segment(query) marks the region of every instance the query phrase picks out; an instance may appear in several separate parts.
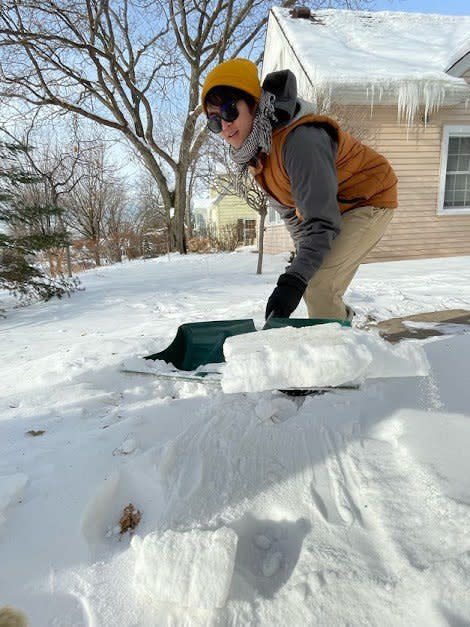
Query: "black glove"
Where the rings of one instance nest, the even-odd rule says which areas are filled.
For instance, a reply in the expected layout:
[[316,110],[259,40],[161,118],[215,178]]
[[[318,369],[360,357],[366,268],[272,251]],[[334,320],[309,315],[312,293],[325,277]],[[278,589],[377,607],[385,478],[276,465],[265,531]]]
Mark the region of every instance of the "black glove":
[[277,286],[272,293],[268,300],[266,308],[265,317],[266,321],[271,316],[277,318],[288,318],[298,305],[306,288],[306,284],[300,279],[293,274],[283,273],[279,278],[277,282]]

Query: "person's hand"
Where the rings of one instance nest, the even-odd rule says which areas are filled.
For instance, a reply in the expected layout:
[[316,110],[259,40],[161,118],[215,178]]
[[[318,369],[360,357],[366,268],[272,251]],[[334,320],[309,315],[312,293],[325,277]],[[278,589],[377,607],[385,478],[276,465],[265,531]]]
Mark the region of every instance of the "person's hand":
[[297,307],[306,288],[306,284],[300,279],[293,274],[283,273],[279,278],[277,282],[277,286],[272,293],[268,300],[266,308],[265,317],[266,321],[269,317],[282,318],[289,318],[291,314]]

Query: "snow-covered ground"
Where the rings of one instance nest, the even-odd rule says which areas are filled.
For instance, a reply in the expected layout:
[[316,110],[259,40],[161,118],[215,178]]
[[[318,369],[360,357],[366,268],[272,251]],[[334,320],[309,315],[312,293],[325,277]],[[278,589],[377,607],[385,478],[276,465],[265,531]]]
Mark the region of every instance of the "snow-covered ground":
[[[6,297],[7,317],[1,320],[2,340],[0,419],[0,604],[14,605],[26,613],[33,627],[84,625],[114,627],[177,625],[462,625],[470,623],[470,399],[469,371],[470,333],[422,341],[431,370],[430,376],[367,380],[359,390],[344,390],[319,396],[292,398],[277,392],[227,394],[193,383],[159,381],[153,376],[120,372],[122,360],[155,352],[168,346],[181,322],[251,318],[261,328],[265,302],[286,262],[283,256],[267,257],[263,276],[255,275],[256,255],[247,251],[229,254],[163,258],[98,269],[82,276],[85,289],[68,299],[13,309]],[[368,313],[380,319],[442,308],[470,308],[470,257],[375,264],[362,266],[347,295],[361,322]],[[132,503],[142,515],[133,535],[118,532],[123,508]],[[307,316],[302,303],[295,316]]]

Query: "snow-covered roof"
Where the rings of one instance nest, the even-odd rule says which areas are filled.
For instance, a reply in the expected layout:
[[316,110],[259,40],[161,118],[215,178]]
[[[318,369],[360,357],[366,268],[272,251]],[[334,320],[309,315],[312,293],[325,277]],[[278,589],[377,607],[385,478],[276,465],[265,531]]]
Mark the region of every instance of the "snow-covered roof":
[[470,52],[470,16],[459,16],[390,12],[371,12],[330,9],[312,12],[310,18],[293,18],[289,9],[273,8],[270,14],[263,68],[263,75],[275,70],[290,68],[297,74],[300,95],[314,99],[321,95],[338,102],[353,104],[375,103],[386,104],[397,103],[400,111],[411,121],[418,106],[423,104],[428,111],[443,104],[455,104],[470,99],[470,86],[463,77],[445,73]]

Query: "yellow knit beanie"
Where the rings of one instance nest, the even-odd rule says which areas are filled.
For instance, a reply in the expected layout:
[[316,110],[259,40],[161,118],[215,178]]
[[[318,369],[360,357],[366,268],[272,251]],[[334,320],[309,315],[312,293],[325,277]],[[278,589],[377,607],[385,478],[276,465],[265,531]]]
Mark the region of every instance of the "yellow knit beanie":
[[201,102],[205,113],[206,111],[205,97],[213,87],[222,86],[235,87],[253,96],[257,102],[261,99],[261,88],[256,65],[247,59],[241,58],[236,58],[224,62],[215,67],[206,77],[202,90],[201,97]]

